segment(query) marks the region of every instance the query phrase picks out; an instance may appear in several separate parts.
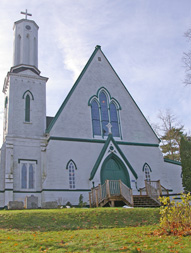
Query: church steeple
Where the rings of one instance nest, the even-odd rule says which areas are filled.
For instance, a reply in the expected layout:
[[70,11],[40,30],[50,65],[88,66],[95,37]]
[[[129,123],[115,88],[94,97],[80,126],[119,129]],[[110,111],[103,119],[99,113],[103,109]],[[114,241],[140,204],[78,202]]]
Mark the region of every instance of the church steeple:
[[26,12],[21,12],[21,14],[25,14],[25,18],[15,22],[13,27],[14,33],[14,46],[13,65],[13,69],[21,69],[21,66],[25,68],[29,68],[34,67],[37,71],[38,73],[38,30],[39,28],[37,24],[32,20],[28,20],[26,16],[32,16],[32,14],[27,13],[27,9]]

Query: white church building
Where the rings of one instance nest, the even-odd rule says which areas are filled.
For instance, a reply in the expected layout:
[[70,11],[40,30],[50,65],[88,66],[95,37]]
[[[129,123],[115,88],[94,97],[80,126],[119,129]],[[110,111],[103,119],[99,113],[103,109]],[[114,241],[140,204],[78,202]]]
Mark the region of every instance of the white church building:
[[0,153],[0,208],[8,206],[9,201],[24,201],[27,196],[33,195],[38,197],[38,207],[41,207],[43,202],[56,201],[64,206],[68,201],[73,205],[77,205],[82,193],[85,202],[89,203],[89,193],[92,187],[104,184],[105,180],[120,180],[132,190],[133,195],[140,195],[140,189],[145,186],[145,181],[155,181],[160,180],[160,184],[174,194],[179,193],[183,190],[182,184],[180,163],[164,159],[159,146],[160,141],[127,89],[128,81],[124,85],[104,54],[100,46],[96,46],[87,63],[54,117],[46,117],[46,83],[49,78],[41,76],[38,67],[38,25],[32,20],[27,19],[27,13],[25,19],[14,22],[14,47],[13,64],[5,79],[3,90],[5,96],[4,105],[4,116],[3,143]]

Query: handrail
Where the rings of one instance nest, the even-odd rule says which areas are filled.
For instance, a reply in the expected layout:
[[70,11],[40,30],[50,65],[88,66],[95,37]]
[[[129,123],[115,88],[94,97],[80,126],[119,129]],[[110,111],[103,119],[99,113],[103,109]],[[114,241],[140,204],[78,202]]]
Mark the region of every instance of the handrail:
[[160,180],[156,181],[149,181],[145,180],[145,186],[147,195],[159,204],[160,204],[159,198],[162,193],[161,189]]
[[133,205],[133,201],[132,190],[125,185],[125,184],[120,181],[122,180],[106,180],[104,184],[102,185],[99,184],[97,187],[91,189],[91,191],[89,194],[90,207],[96,206],[97,208],[101,202],[112,197],[118,197],[116,196],[122,197],[131,205]]

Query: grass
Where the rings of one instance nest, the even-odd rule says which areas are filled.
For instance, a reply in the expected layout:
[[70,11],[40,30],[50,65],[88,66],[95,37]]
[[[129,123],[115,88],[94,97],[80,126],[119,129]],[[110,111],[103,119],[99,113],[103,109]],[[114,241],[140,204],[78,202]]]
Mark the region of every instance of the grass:
[[138,208],[134,209],[112,208],[84,209],[79,209],[44,210],[3,211],[0,211],[0,252],[133,252],[191,252],[191,237],[160,236],[156,236],[152,233],[159,225],[159,209],[149,209]]

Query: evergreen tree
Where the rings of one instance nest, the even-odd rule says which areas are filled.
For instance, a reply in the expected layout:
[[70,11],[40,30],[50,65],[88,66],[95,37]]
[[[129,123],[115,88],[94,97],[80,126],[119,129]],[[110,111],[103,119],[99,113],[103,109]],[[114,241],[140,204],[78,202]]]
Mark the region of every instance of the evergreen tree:
[[158,135],[161,140],[161,142],[160,147],[163,153],[165,158],[173,160],[180,161],[180,141],[182,136],[184,136],[183,132],[183,128],[184,126],[179,124],[177,121],[176,117],[173,115],[171,111],[167,109],[164,113],[160,112],[158,116],[160,120],[160,122],[158,125],[154,125],[154,128]]
[[182,167],[182,178],[183,186],[185,190],[191,192],[191,142],[182,137],[181,139],[180,152]]
[[161,148],[165,158],[173,160],[180,161],[180,144],[181,138],[183,135],[183,126],[179,127],[172,127],[165,132],[161,137],[162,144],[160,145],[160,149]]

